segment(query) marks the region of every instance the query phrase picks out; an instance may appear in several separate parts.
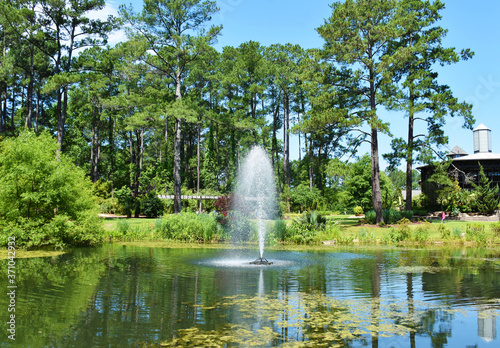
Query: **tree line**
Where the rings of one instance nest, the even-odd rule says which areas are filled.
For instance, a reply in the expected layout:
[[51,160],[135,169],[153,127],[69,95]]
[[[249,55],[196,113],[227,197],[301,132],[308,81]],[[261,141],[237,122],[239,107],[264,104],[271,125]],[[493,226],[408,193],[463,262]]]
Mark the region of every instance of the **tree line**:
[[[393,137],[393,153],[384,155],[394,169],[406,161],[407,211],[412,209],[411,190],[414,185],[414,163],[434,160],[437,149],[448,141],[442,127],[448,117],[462,117],[465,127],[471,128],[474,122],[470,105],[455,99],[450,87],[439,82],[436,68],[471,58],[474,52],[442,46],[447,31],[438,25],[444,5],[441,1],[405,0],[349,0],[333,3],[331,14],[317,30],[325,42],[323,48],[305,49],[291,43],[266,46],[252,40],[235,47],[227,46],[218,51],[213,47],[223,28],[212,24],[212,16],[218,12],[215,0],[145,0],[141,11],[136,13],[132,7],[120,6],[119,17],[103,20],[91,19],[88,12],[104,9],[105,0],[10,0],[0,3],[0,28],[2,51],[0,58],[0,134],[5,137],[17,136],[25,127],[40,132],[46,130],[57,137],[58,148],[109,194],[134,198],[167,193],[174,194],[173,213],[182,211],[181,192],[229,194],[233,188],[240,160],[250,147],[257,144],[267,149],[273,162],[284,209],[291,210],[291,200],[299,187],[319,192],[326,202],[333,203],[345,179],[346,167],[364,141],[369,143],[371,202],[378,223],[383,222],[383,204],[378,137],[380,133],[391,134],[390,123],[378,114],[382,108],[405,114],[408,125],[408,137]],[[111,32],[119,29],[127,30],[127,41],[111,46],[106,43]],[[299,138],[299,160],[290,160],[290,134]],[[414,123],[426,122],[426,134],[414,134]]]

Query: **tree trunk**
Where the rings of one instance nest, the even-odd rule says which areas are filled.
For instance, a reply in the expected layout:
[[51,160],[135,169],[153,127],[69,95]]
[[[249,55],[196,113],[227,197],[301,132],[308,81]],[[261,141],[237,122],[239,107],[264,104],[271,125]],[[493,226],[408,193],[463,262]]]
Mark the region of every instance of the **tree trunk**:
[[27,99],[26,104],[27,110],[25,123],[25,127],[30,128],[32,127],[33,102],[34,84],[34,48],[31,43],[29,49],[30,56],[29,79],[27,94]]
[[374,209],[376,213],[376,224],[379,225],[383,220],[382,202],[381,195],[380,172],[379,164],[378,145],[378,132],[376,128],[372,128],[371,133],[371,162],[372,192],[372,200]]
[[175,129],[174,152],[174,213],[178,214],[182,211],[181,198],[181,120],[175,117]]
[[286,183],[289,188],[290,186],[290,170],[289,165],[290,167],[289,154],[290,150],[289,141],[289,124],[290,102],[289,95],[285,92],[285,96],[284,119],[284,171]]
[[408,135],[406,173],[406,196],[405,211],[412,211],[412,187],[413,181],[412,174],[413,154],[414,120],[414,111],[413,92],[410,87],[410,93],[409,100],[410,98],[409,112]]
[[35,114],[35,125],[34,123],[35,132],[38,133],[39,127],[40,109],[40,97],[41,99],[40,93],[38,90],[37,93],[36,107]]
[[309,137],[309,180],[310,192],[312,192],[313,188],[313,149],[312,134],[310,134]]
[[202,202],[200,194],[200,150],[201,130],[201,118],[199,121],[197,132],[197,194],[199,197],[198,208],[198,210],[201,214]]
[[[181,194],[181,148],[182,132],[181,128],[182,124],[182,120],[176,116],[175,121],[175,129],[174,152],[174,213],[176,214],[180,213],[182,209]],[[178,64],[176,74],[176,100],[182,99],[181,88],[181,75],[179,63],[180,61],[180,56],[178,56],[177,59]]]
[[383,213],[381,193],[380,174],[379,160],[378,143],[378,131],[376,123],[378,121],[376,113],[376,103],[375,101],[376,95],[374,73],[372,69],[370,72],[370,106],[373,114],[371,115],[373,123],[371,130],[371,168],[372,190],[372,199],[373,207],[376,213],[376,224],[378,225],[383,222]]
[[165,117],[166,118],[165,123],[165,140],[166,148],[165,157],[166,159],[169,157],[167,156],[169,147],[168,140],[168,128],[169,116],[167,113]]

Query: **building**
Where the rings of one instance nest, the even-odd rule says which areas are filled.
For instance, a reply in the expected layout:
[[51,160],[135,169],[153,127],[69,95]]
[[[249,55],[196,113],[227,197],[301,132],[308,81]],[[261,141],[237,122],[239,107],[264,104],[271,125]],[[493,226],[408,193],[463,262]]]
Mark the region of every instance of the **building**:
[[[473,132],[474,154],[467,154],[460,146],[455,146],[446,156],[452,160],[452,162],[448,169],[448,174],[454,177],[463,189],[472,189],[471,181],[479,185],[480,164],[482,166],[485,174],[492,183],[493,188],[496,184],[500,185],[500,154],[492,152],[491,130],[481,123]],[[430,165],[417,168],[421,171],[421,186],[424,193],[429,194],[428,190],[432,190],[432,185],[426,185],[425,183],[433,173],[434,167]]]

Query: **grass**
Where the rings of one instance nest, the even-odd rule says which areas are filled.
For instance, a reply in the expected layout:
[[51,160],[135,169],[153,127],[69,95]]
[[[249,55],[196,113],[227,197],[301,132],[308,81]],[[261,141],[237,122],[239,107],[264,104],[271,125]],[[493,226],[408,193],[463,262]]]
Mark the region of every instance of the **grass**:
[[[315,241],[320,243],[326,240],[333,240],[339,244],[349,244],[356,243],[368,245],[412,243],[429,244],[500,244],[500,233],[494,231],[494,222],[472,222],[448,220],[442,225],[441,220],[430,220],[426,222],[415,222],[406,226],[407,232],[402,231],[403,226],[395,225],[385,226],[363,225],[361,218],[344,215],[326,215],[327,225],[331,228],[319,233]],[[126,241],[140,241],[157,240],[154,230],[157,219],[137,218],[103,218],[106,237],[112,236],[115,240]],[[301,217],[297,213],[285,216],[285,222],[288,227],[294,219]],[[484,233],[472,235],[477,230],[476,226],[484,226]],[[465,232],[467,237],[462,237]]]
[[131,228],[141,228],[139,229],[153,228],[157,219],[153,218],[111,218],[107,217],[103,218],[104,222],[104,226],[105,230],[110,231],[116,230],[118,225],[120,221],[127,221]]

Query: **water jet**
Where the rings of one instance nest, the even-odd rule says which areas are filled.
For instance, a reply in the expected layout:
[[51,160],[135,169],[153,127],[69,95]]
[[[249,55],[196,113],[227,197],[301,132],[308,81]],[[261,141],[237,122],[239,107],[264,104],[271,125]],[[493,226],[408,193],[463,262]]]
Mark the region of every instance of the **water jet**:
[[249,264],[265,265],[273,264],[263,257],[265,242],[269,221],[275,219],[277,211],[276,191],[273,167],[270,159],[266,152],[262,147],[254,146],[245,157],[240,168],[235,194],[233,208],[239,217],[249,218],[255,221],[257,228],[260,257],[256,260]]

